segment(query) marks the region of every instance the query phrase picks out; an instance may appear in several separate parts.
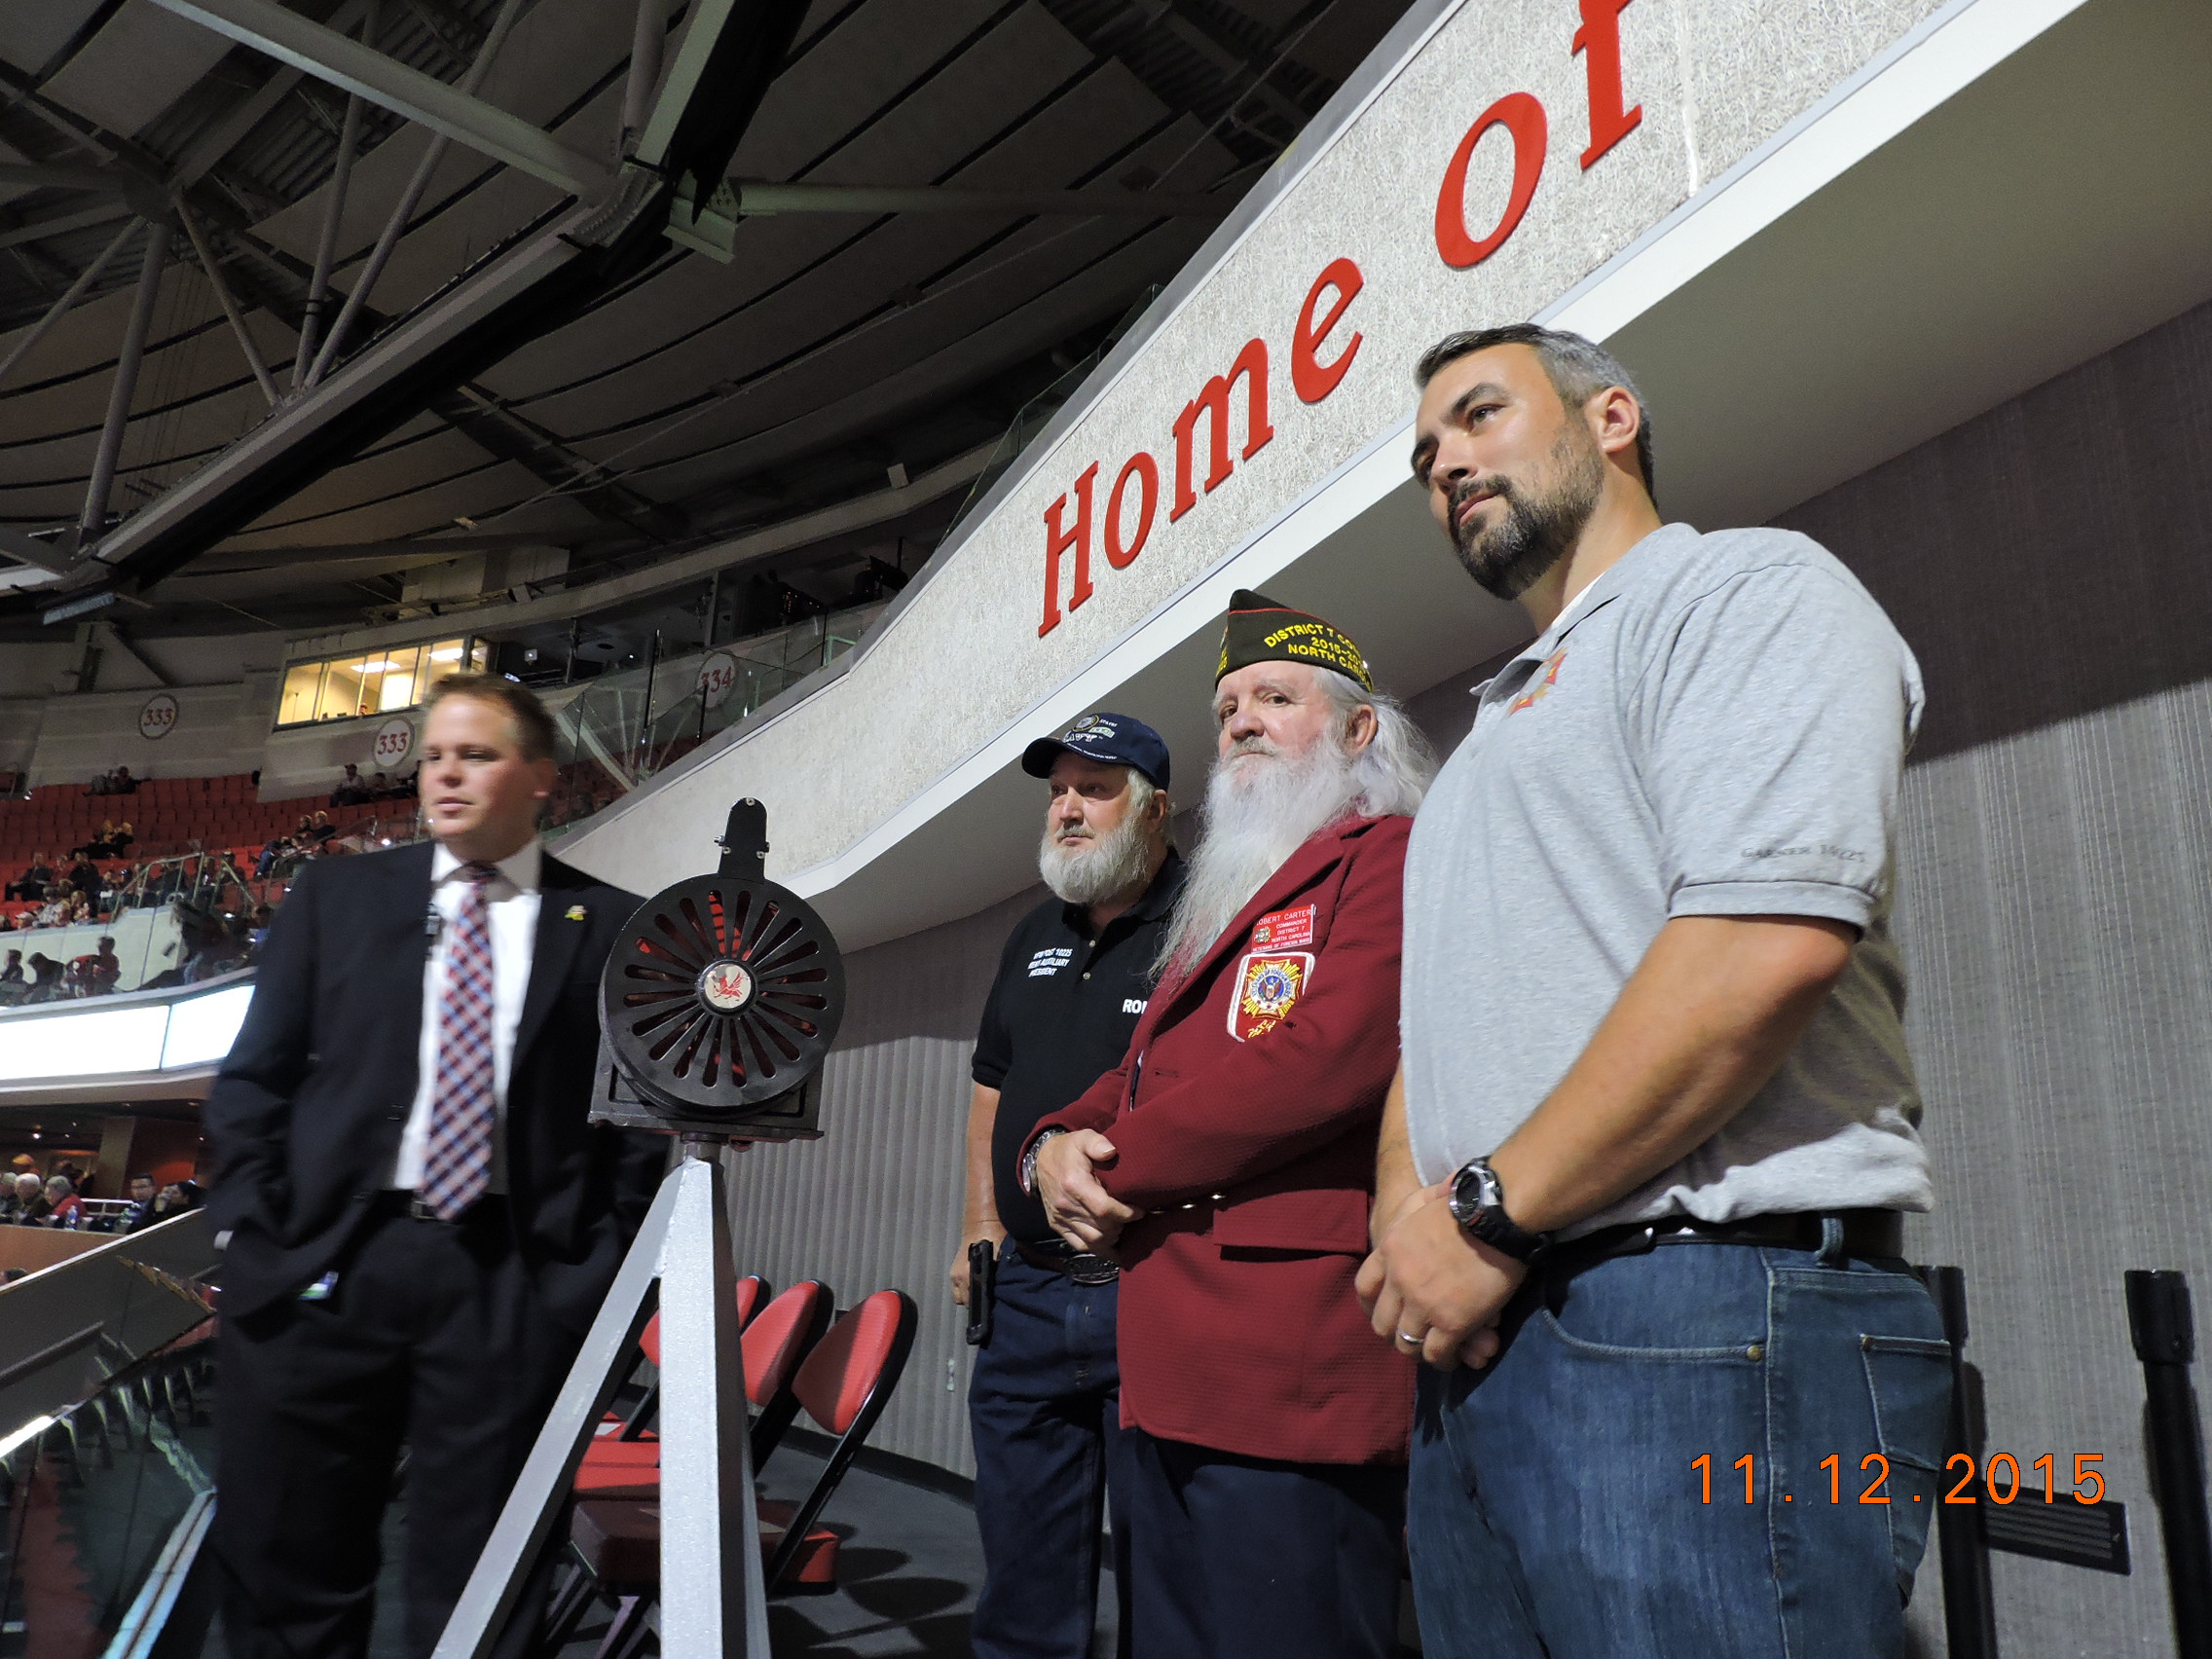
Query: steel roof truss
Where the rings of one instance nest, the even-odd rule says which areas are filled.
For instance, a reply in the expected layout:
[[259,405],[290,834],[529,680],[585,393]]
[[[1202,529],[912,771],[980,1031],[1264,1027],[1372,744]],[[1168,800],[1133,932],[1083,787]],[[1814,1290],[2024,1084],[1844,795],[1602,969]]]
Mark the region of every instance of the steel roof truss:
[[600,199],[611,183],[610,168],[573,150],[535,126],[329,28],[311,22],[271,0],[153,0],[166,10],[254,49],[579,198]]

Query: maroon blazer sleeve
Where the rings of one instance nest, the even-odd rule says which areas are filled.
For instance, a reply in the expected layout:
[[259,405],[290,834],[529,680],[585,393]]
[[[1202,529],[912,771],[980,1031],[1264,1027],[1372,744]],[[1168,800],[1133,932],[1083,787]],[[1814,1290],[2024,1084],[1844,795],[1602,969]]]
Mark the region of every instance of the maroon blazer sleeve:
[[1040,1119],[1023,1146],[1024,1156],[1040,1135],[1051,1129],[1070,1130],[1088,1129],[1111,1134],[1127,1088],[1130,1061],[1125,1053],[1124,1061],[1112,1071],[1102,1076],[1073,1102],[1059,1111]]
[[[1155,1094],[1107,1129],[1120,1156],[1099,1173],[1101,1184],[1119,1200],[1146,1210],[1236,1185],[1284,1165],[1353,1129],[1375,1124],[1398,1059],[1403,869],[1409,821],[1390,818],[1347,844],[1348,866],[1310,985],[1284,1022],[1258,1039],[1239,1044],[1223,1029],[1221,1058]],[[1107,1108],[1120,1098],[1100,1084],[1069,1110]]]

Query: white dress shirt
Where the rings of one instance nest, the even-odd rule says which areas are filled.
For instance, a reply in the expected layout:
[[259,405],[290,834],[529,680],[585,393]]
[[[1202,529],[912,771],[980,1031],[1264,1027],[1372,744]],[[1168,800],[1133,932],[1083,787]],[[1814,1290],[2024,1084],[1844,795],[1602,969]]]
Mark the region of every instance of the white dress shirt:
[[[506,1192],[504,1130],[508,1085],[518,1026],[527,993],[540,905],[541,847],[535,836],[520,850],[496,866],[498,873],[484,884],[494,964],[494,1012],[495,1093],[498,1120],[495,1137],[490,1192]],[[431,904],[442,921],[437,945],[427,956],[424,976],[418,1085],[389,1185],[401,1191],[415,1191],[422,1183],[439,1056],[439,1014],[447,977],[447,962],[459,935],[457,922],[468,884],[458,876],[463,862],[440,843],[433,854]]]

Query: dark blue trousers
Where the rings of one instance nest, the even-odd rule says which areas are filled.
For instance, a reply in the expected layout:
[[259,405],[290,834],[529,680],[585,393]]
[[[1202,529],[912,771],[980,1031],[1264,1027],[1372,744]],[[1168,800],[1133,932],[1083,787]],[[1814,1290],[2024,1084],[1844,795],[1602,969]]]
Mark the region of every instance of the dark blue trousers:
[[1134,1474],[1130,1484],[1131,1608],[1135,1653],[1143,1659],[1384,1659],[1396,1651],[1407,1473],[1402,1467],[1289,1463],[1245,1457],[1131,1431]]
[[1129,1653],[1127,1526],[1123,1493],[1127,1477],[1128,1438],[1121,1428],[1115,1320],[1119,1284],[1086,1287],[1024,1261],[1009,1242],[1000,1256],[992,1334],[976,1357],[969,1398],[976,1464],[976,1512],[985,1559],[985,1578],[972,1621],[971,1641],[977,1659],[1088,1659],[1094,1628],[1104,1509],[1112,1500],[1115,1584],[1121,1599],[1121,1653]]

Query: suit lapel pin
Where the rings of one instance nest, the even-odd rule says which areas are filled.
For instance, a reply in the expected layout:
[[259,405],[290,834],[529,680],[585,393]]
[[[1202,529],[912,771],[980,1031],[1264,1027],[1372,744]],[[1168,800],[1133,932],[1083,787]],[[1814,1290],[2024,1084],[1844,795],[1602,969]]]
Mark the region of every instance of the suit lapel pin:
[[571,904],[566,912],[566,920],[572,922],[583,922],[586,918],[585,907],[581,904]]

